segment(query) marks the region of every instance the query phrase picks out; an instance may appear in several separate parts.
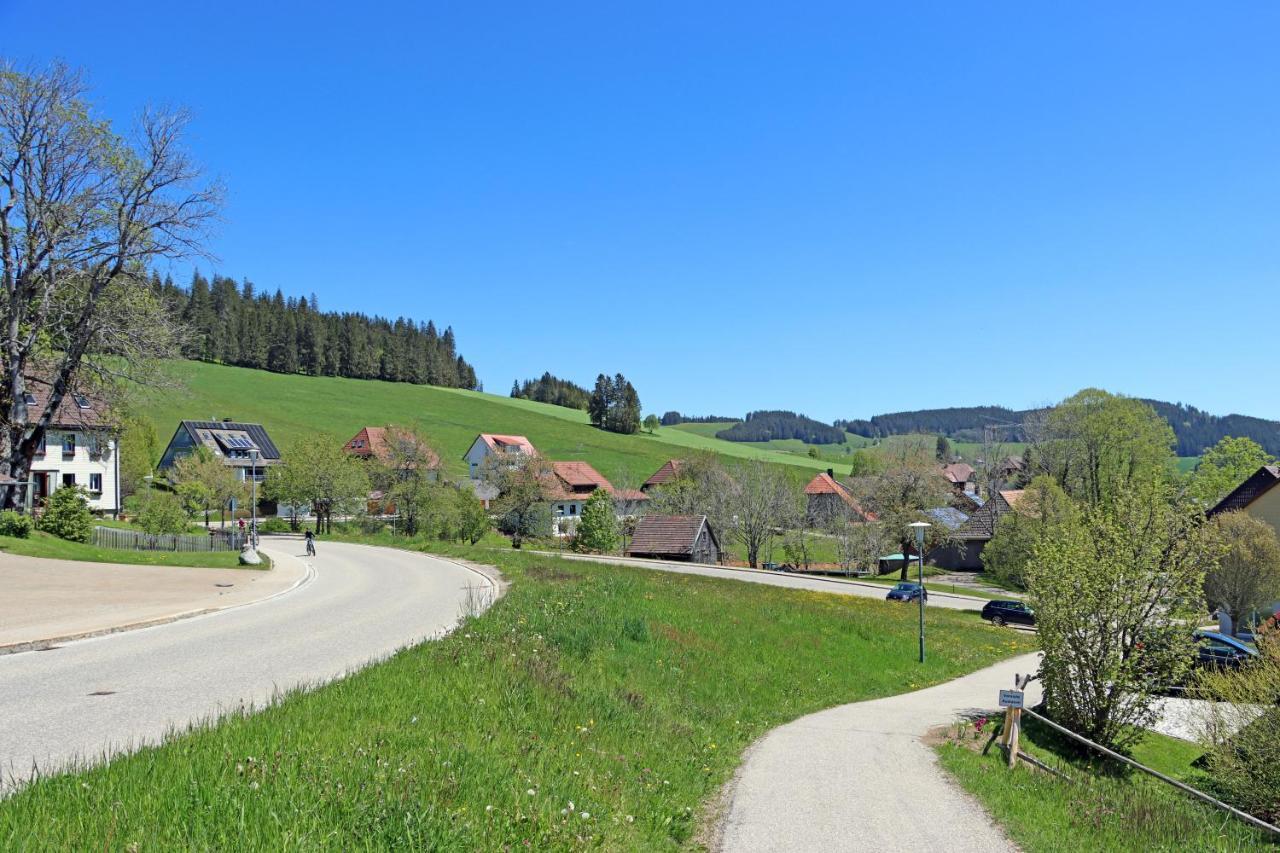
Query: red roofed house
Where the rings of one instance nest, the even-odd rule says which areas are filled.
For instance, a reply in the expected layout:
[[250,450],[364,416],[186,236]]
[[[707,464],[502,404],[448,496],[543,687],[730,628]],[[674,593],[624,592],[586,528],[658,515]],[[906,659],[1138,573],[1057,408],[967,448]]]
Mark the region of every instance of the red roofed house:
[[615,509],[620,516],[633,515],[640,505],[649,499],[642,491],[618,489],[588,463],[583,461],[558,461],[550,463],[552,475],[548,479],[543,493],[550,503],[557,531],[568,532],[569,524],[562,524],[561,519],[575,520],[580,516],[585,503],[596,490],[603,490],[614,498]]
[[957,462],[942,466],[942,474],[958,493],[975,494],[977,489],[976,473],[974,468],[966,463]]
[[515,459],[521,456],[537,456],[538,452],[526,437],[517,435],[479,434],[464,456],[469,466],[469,475],[472,480],[481,480],[483,464],[492,456],[497,455],[501,458]]
[[[428,479],[435,480],[439,479],[440,458],[432,449],[419,442],[412,432],[391,427],[368,426],[363,428],[344,445],[343,449],[348,453],[366,460],[375,460],[385,465],[403,464],[406,470],[418,467],[416,459],[425,461],[428,469]],[[367,512],[372,515],[395,514],[395,504],[385,501],[383,491],[375,490],[368,495]]]
[[679,460],[669,460],[642,484],[641,491],[648,492],[654,488],[668,483],[678,478],[684,463]]
[[995,492],[985,503],[971,514],[966,522],[955,531],[955,541],[935,549],[927,555],[928,562],[941,568],[980,570],[984,567],[980,556],[986,544],[994,535],[999,519],[1014,508],[1025,492],[1021,490],[1005,490]]
[[705,515],[691,516],[644,516],[637,521],[636,528],[626,552],[628,556],[686,562],[717,564],[721,554],[719,542]]
[[848,487],[836,480],[832,468],[817,475],[803,488],[807,499],[807,518],[811,526],[822,526],[833,519],[840,518],[860,522],[877,520],[875,514],[864,509],[858,502]]

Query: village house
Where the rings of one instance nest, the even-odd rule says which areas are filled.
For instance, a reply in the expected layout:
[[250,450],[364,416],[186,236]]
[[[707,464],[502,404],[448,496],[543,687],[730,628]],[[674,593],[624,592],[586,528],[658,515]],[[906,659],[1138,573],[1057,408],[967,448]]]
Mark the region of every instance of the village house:
[[626,552],[627,556],[651,559],[712,564],[719,564],[722,554],[718,539],[706,516],[660,516],[648,515],[637,520],[635,530]]
[[526,437],[517,435],[479,434],[463,457],[468,464],[468,475],[473,480],[482,480],[485,462],[492,456],[516,462],[522,456],[538,457],[538,452]]
[[586,502],[596,490],[602,490],[612,496],[616,514],[621,517],[633,516],[650,497],[639,490],[618,489],[592,466],[585,461],[559,461],[550,463],[551,473],[545,485],[544,496],[550,504],[557,532],[568,532],[581,514]]
[[[365,426],[343,445],[343,449],[349,454],[367,461],[374,461],[386,466],[402,466],[402,475],[416,468],[419,462],[425,463],[427,479],[436,482],[440,477],[440,458],[431,448],[420,442],[412,432],[391,427]],[[380,490],[374,490],[368,495],[367,512],[371,515],[391,515],[395,513],[395,506],[385,500],[385,494]]]
[[[114,427],[105,402],[92,396],[77,392],[67,394],[58,406],[33,459],[29,483],[17,485],[25,492],[21,502],[29,509],[40,506],[53,491],[64,486],[79,486],[85,490],[90,509],[101,514],[118,514],[120,506],[118,445],[114,436]],[[25,403],[30,411],[42,411],[49,401],[50,386],[44,381],[27,378]]]
[[674,481],[679,477],[684,463],[680,460],[668,460],[652,475],[642,484],[641,491],[647,493],[656,488]]
[[818,474],[804,488],[807,506],[806,516],[809,526],[821,528],[836,518],[856,522],[876,521],[875,514],[863,508],[853,495],[849,488],[835,478],[833,468],[826,471]]
[[159,471],[169,471],[179,459],[192,453],[199,447],[204,447],[225,465],[234,469],[239,479],[244,482],[264,480],[266,468],[281,464],[281,454],[263,426],[255,423],[243,423],[225,419],[206,421],[183,420],[162,454]]
[[[1280,466],[1268,465],[1260,468],[1205,513],[1210,518],[1228,512],[1244,512],[1270,525],[1274,529],[1280,532],[1280,475]],[[1231,635],[1235,628],[1229,616],[1220,612],[1218,616],[1220,630]],[[1261,618],[1280,613],[1280,601],[1276,601],[1255,616]]]
[[981,556],[984,548],[994,535],[999,518],[1014,508],[1023,495],[1023,490],[1006,490],[995,492],[954,531],[953,541],[934,549],[926,557],[930,564],[949,569],[981,570],[983,566]]
[[969,464],[962,462],[955,462],[942,466],[942,472],[944,477],[958,494],[977,494],[976,470]]

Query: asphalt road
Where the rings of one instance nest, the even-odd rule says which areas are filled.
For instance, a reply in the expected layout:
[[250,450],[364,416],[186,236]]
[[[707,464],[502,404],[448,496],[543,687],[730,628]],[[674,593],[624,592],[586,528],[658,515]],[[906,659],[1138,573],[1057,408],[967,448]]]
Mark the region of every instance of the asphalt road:
[[[595,555],[559,554],[553,555],[571,559],[619,564],[685,574],[691,574],[792,588],[884,599],[889,591],[889,586],[848,579],[699,564]],[[928,606],[971,611],[980,611],[988,599],[930,591]],[[903,606],[916,607],[915,602]]]
[[[447,560],[400,550],[321,542],[312,579],[288,593],[258,603],[154,627],[71,642],[53,649],[0,656],[0,791],[30,779],[35,765],[43,773],[158,741],[168,731],[245,707],[265,703],[278,691],[326,682],[415,642],[447,632],[465,611],[492,602],[498,584],[479,572]],[[299,539],[265,540],[263,549],[275,560],[297,560],[303,549]]]

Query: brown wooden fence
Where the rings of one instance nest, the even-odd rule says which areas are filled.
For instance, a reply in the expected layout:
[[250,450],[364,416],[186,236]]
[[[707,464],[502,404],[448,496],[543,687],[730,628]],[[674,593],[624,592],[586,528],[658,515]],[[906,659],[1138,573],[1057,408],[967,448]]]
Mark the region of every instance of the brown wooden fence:
[[149,534],[134,530],[96,526],[93,532],[92,544],[100,547],[123,550],[183,552],[205,552],[240,551],[244,541],[244,535],[236,530],[212,530],[205,534]]

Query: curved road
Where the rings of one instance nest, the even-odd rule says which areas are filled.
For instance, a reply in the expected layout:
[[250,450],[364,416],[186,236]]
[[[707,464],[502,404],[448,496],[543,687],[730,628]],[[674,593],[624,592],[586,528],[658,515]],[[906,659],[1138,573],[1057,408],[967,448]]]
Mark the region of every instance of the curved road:
[[[104,755],[159,741],[166,731],[270,700],[277,691],[329,681],[415,642],[440,636],[454,626],[466,610],[486,607],[497,595],[496,572],[490,576],[452,561],[394,549],[321,542],[310,580],[290,592],[256,603],[159,626],[77,641],[50,649],[0,657],[0,790],[30,779],[35,764],[40,772],[53,771],[85,757],[98,761]],[[283,538],[264,541],[263,549],[276,561],[300,560],[301,541]]]

